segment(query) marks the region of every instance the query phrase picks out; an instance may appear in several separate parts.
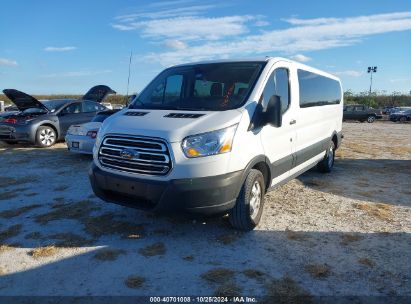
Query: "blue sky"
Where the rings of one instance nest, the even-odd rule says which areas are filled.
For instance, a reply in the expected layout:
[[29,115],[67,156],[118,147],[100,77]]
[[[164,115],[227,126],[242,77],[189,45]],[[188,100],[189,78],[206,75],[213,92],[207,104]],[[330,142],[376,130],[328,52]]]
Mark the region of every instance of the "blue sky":
[[224,1],[166,0],[162,1],[133,1],[129,0],[83,1],[78,0],[62,1],[39,0],[15,1],[2,1],[2,15],[0,19],[0,70],[1,88],[15,88],[35,94],[62,93],[82,93],[94,84],[107,84],[120,93],[126,93],[129,53],[134,52],[131,70],[130,92],[139,91],[158,73],[165,67],[178,63],[219,58],[232,58],[272,56],[280,56],[294,59],[338,75],[343,81],[344,88],[359,92],[369,90],[369,76],[366,72],[367,66],[378,66],[378,71],[374,78],[374,88],[378,90],[411,92],[411,1],[346,0],[342,1],[252,1],[246,0]]

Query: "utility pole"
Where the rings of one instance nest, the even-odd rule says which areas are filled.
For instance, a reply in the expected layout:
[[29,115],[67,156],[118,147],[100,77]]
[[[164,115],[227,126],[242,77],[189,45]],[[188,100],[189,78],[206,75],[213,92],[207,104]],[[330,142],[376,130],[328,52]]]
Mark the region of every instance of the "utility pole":
[[375,67],[368,67],[367,73],[370,73],[370,84],[369,95],[371,95],[372,89],[372,79],[373,73],[376,73],[377,71],[377,66],[373,66]]
[[129,61],[128,72],[127,87],[127,91],[126,95],[127,97],[125,98],[128,98],[129,92],[129,88],[130,76],[131,64],[132,60],[132,56],[133,54],[131,50]]

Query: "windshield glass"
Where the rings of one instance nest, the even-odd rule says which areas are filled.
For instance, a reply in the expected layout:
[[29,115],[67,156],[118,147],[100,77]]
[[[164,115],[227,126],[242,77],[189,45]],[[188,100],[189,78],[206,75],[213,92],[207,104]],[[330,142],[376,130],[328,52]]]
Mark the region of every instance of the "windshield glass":
[[175,67],[167,69],[158,75],[141,93],[133,102],[130,108],[168,109],[220,111],[237,108],[244,104],[266,62],[232,62],[230,63],[219,63],[201,64]]

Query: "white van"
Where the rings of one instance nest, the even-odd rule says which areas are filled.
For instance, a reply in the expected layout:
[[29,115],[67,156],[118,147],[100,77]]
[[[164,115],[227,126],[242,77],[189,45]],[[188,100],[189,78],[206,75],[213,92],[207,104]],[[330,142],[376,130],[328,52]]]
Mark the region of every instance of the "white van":
[[251,230],[260,222],[266,191],[284,183],[315,166],[322,172],[330,172],[333,166],[335,151],[341,142],[343,99],[341,84],[337,77],[299,63],[280,58],[265,58],[261,60],[216,61],[179,65],[166,69],[155,78],[128,107],[106,119],[99,131],[94,149],[94,161],[89,173],[92,186],[96,195],[106,201],[153,211],[186,211],[207,214],[229,214],[231,225],[242,230]]

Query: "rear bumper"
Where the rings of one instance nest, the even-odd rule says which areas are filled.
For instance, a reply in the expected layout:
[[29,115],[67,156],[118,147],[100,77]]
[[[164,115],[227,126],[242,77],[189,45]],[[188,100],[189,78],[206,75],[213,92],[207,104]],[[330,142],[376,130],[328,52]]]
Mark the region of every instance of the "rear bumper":
[[166,181],[156,181],[138,178],[132,178],[108,172],[102,170],[93,163],[89,173],[90,180],[94,193],[99,197],[105,201],[135,208],[159,212],[175,212],[184,211],[192,213],[211,214],[222,213],[234,207],[236,199],[241,188],[243,171],[239,171],[217,176],[189,179],[177,179]]
[[[91,137],[76,135],[66,135],[65,139],[67,146],[68,150],[72,152],[87,154],[92,154],[93,148],[95,143],[95,139],[89,138]],[[77,143],[78,147],[73,146],[73,143]]]

